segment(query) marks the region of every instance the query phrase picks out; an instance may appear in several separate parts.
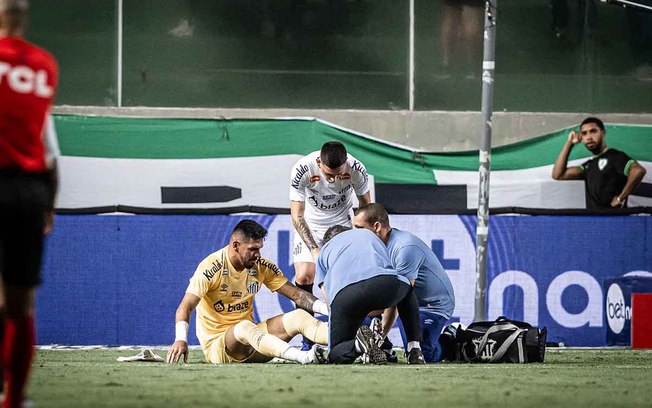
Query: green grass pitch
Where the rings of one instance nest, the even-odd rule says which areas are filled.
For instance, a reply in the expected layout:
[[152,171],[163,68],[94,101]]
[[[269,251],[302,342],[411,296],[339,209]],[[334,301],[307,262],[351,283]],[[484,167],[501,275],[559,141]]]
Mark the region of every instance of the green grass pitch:
[[[161,363],[117,362],[116,357],[134,355],[138,351],[109,349],[105,350],[38,350],[27,395],[39,408],[52,407],[225,407],[238,408],[261,407],[474,407],[517,407],[521,408],[554,407],[652,407],[652,351],[549,349],[544,364],[476,365],[453,363],[413,366],[405,364],[378,366],[356,364],[352,366],[279,364],[239,364],[219,366],[205,364],[200,350],[191,350],[190,364],[168,365]],[[166,350],[155,350],[163,357]]]

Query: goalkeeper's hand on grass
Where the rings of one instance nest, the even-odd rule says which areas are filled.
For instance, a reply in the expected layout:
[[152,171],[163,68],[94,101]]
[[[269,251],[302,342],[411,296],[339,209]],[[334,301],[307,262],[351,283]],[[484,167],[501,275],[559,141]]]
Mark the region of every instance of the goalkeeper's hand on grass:
[[171,364],[178,363],[182,355],[183,357],[183,362],[188,364],[188,347],[187,342],[180,340],[176,340],[173,344],[169,349],[167,354],[166,363]]

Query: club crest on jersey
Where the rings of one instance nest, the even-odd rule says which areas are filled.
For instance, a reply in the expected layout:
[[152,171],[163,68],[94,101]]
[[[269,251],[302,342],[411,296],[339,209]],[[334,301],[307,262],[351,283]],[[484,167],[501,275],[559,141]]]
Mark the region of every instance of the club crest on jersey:
[[605,168],[608,163],[608,159],[606,158],[600,158],[598,161],[598,167],[601,171]]
[[228,289],[228,285],[225,283],[223,283],[220,287],[220,291],[222,292],[226,292]]
[[310,181],[311,183],[315,183],[320,181],[320,176],[318,175],[314,175],[310,177]]
[[258,292],[259,288],[259,282],[257,281],[252,281],[247,284],[247,293],[250,294],[254,295]]
[[212,305],[217,312],[221,312],[225,310],[225,307],[222,300],[220,300]]

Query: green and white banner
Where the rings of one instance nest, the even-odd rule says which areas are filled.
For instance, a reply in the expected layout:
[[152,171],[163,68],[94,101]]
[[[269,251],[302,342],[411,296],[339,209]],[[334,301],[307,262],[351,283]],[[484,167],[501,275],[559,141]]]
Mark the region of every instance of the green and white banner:
[[[165,119],[56,115],[55,122],[62,156],[60,160],[61,181],[57,209],[78,209],[119,205],[159,209],[198,208],[213,209],[251,206],[286,210],[289,206],[288,191],[290,168],[301,156],[319,149],[324,142],[337,139],[345,144],[350,153],[363,162],[374,179],[377,198],[391,200],[400,208],[403,198],[398,188],[417,188],[427,193],[405,204],[429,212],[439,201],[451,200],[446,194],[438,193],[437,187],[448,186],[458,188],[462,193],[452,207],[461,209],[477,208],[478,152],[431,153],[389,143],[312,118],[267,119],[263,120]],[[523,142],[492,149],[490,207],[567,208],[584,208],[583,182],[557,182],[550,178],[551,168],[565,140],[568,128]],[[607,144],[626,152],[647,168],[646,183],[652,183],[652,126],[608,125]],[[590,157],[589,151],[579,145],[571,153],[571,164],[578,164]],[[633,196],[629,206],[652,205],[652,198]]]

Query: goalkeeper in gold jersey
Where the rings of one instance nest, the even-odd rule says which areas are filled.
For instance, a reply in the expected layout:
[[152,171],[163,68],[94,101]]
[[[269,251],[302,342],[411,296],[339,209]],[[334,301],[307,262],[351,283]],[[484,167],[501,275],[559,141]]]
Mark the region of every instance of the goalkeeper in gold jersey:
[[[276,357],[305,364],[325,362],[325,350],[318,344],[328,344],[328,325],[310,315],[307,311],[328,315],[328,306],[313,295],[293,285],[273,262],[261,257],[260,253],[267,231],[264,227],[252,220],[242,220],[234,228],[227,246],[211,254],[202,261],[191,278],[185,294],[176,312],[176,339],[167,354],[167,363],[177,363],[182,357],[185,363],[188,358],[187,336],[190,316],[193,310],[197,309],[197,322],[196,333],[207,361],[216,364],[245,362],[249,363],[266,362]],[[269,290],[278,292],[293,301],[299,308],[288,313],[275,316],[257,324],[253,322],[254,298],[261,285],[265,285]],[[288,341],[299,333],[316,343],[308,352],[289,346]]]

